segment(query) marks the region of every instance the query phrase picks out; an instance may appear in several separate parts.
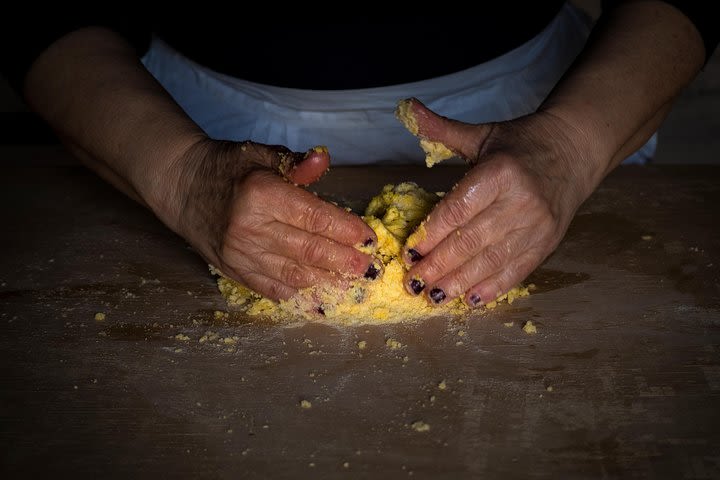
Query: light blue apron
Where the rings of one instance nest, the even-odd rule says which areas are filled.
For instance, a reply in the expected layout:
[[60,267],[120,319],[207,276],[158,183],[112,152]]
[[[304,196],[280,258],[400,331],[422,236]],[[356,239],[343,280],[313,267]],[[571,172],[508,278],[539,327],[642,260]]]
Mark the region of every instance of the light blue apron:
[[[246,81],[214,72],[186,58],[158,38],[154,38],[143,63],[188,114],[212,138],[231,140],[248,140],[268,144],[281,144],[297,151],[304,151],[316,145],[328,145],[334,165],[381,163],[423,163],[424,155],[417,142],[394,117],[396,102],[407,97],[416,97],[437,113],[455,119],[474,123],[509,120],[535,111],[583,47],[591,27],[591,19],[567,3],[551,23],[535,38],[496,59],[459,72],[423,81],[377,88],[344,90],[308,90],[276,87]],[[644,163],[654,155],[657,140],[655,134],[647,144],[624,163]],[[243,54],[239,45],[238,56]]]

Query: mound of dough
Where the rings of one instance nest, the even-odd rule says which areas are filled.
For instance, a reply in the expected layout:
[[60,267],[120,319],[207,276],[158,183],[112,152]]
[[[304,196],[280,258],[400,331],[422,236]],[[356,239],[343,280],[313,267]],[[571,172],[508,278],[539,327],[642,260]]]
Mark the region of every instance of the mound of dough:
[[[410,236],[410,244],[424,235],[423,221],[441,195],[425,191],[414,183],[407,182],[396,185],[386,185],[380,193],[373,198],[366,209],[363,219],[377,233],[378,245],[374,254],[382,264],[384,272],[381,277],[373,281],[364,279],[355,280],[347,291],[330,286],[317,286],[301,290],[293,298],[277,303],[262,297],[227,277],[212,267],[211,271],[219,276],[218,283],[220,291],[230,306],[236,307],[250,315],[262,315],[277,321],[284,320],[309,320],[348,325],[372,323],[391,323],[415,320],[437,315],[460,315],[470,310],[459,298],[438,307],[430,306],[423,297],[409,295],[402,284],[406,270],[401,257],[401,248]],[[499,301],[513,302],[515,298],[528,295],[528,288],[519,286],[484,307],[493,309]]]

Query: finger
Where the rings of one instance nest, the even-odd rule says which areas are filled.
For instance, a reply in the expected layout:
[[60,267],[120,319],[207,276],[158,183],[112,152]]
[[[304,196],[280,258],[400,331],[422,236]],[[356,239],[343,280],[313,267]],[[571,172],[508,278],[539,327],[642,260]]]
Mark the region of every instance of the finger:
[[295,184],[307,185],[316,181],[327,171],[330,161],[329,153],[326,147],[319,146],[311,149],[304,153],[294,152],[282,145],[268,145],[248,141],[241,143],[240,150],[257,166],[268,168],[279,173]]
[[518,256],[524,255],[530,245],[536,240],[535,235],[531,234],[529,229],[524,228],[513,231],[487,246],[474,257],[435,282],[428,282],[426,290],[430,304],[440,305],[462,295],[472,287],[508,268]]
[[276,301],[289,299],[297,293],[297,289],[289,287],[276,279],[267,276],[257,272],[247,272],[240,276],[235,270],[226,268],[225,273],[231,276],[236,281],[247,287],[253,291],[265,297]]
[[512,175],[509,169],[504,167],[502,162],[487,162],[476,166],[433,208],[430,214],[416,232],[409,236],[403,249],[403,256],[407,265],[411,265],[424,257],[458,228],[466,225],[469,221],[494,202],[499,197],[500,193],[508,189]]
[[491,132],[494,124],[471,124],[450,119],[439,115],[428,108],[416,98],[411,98],[400,101],[396,110],[396,115],[410,132],[423,139],[441,143],[458,155],[469,160],[475,160],[482,145]]
[[465,295],[465,302],[472,307],[478,307],[493,301],[525,280],[542,261],[545,258],[537,252],[531,251],[527,251],[525,254],[515,259],[504,268],[470,288]]
[[285,176],[292,182],[299,185],[308,185],[313,183],[320,179],[324,173],[326,173],[330,164],[330,156],[326,147],[317,146],[308,151],[300,162],[296,163]]
[[405,277],[405,285],[410,294],[417,294],[417,283],[411,280],[419,280],[425,285],[431,286],[463,264],[474,259],[481,252],[489,246],[503,240],[507,233],[516,227],[517,220],[508,214],[509,209],[505,205],[496,203],[488,207],[485,211],[473,218],[465,225],[456,229],[436,246],[420,261],[416,263],[410,268]]
[[[373,273],[370,268],[373,263],[373,257],[363,253],[352,247],[334,241],[316,234],[312,234],[289,225],[277,222],[270,223],[267,230],[269,242],[265,247],[271,252],[281,252],[301,265],[309,265],[332,272],[350,275],[354,277],[365,276],[372,277]],[[377,265],[375,265],[375,279],[379,271]]]
[[348,282],[340,276],[332,273],[326,270],[306,265],[301,265],[294,260],[284,256],[270,252],[265,251],[253,257],[248,263],[248,267],[251,271],[259,272],[263,275],[280,283],[292,289],[297,290],[318,285],[343,285]]
[[281,190],[268,191],[267,193],[274,198],[267,198],[268,203],[277,202],[277,195],[283,195],[281,207],[272,212],[278,222],[287,224],[310,233],[322,236],[351,247],[377,245],[377,239],[374,232],[360,217],[321,199],[311,193],[299,188],[290,186]]

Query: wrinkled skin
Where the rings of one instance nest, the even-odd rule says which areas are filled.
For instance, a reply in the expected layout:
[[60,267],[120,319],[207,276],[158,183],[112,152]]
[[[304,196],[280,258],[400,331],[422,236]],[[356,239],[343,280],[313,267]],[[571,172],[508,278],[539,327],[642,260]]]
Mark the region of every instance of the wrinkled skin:
[[310,184],[320,178],[329,166],[329,153],[312,151],[306,154],[294,153],[282,146],[270,146],[249,142],[237,143],[204,139],[189,148],[172,170],[176,173],[173,204],[180,206],[175,213],[175,230],[190,241],[208,262],[216,266],[225,274],[264,296],[276,300],[289,298],[300,289],[322,283],[338,284],[349,278],[362,276],[373,262],[371,256],[359,252],[355,246],[377,242],[374,232],[357,216],[320,199],[311,193],[293,184]]
[[521,282],[557,247],[577,209],[588,194],[577,173],[585,161],[577,146],[580,133],[548,114],[538,113],[507,122],[473,125],[455,121],[436,115],[414,98],[411,107],[418,122],[420,138],[441,142],[473,165],[461,181],[437,204],[425,223],[426,236],[419,236],[420,241],[404,246],[404,261],[411,267],[404,280],[407,290],[414,295],[427,295],[429,303],[439,305],[462,295],[469,306],[479,306],[492,300]]

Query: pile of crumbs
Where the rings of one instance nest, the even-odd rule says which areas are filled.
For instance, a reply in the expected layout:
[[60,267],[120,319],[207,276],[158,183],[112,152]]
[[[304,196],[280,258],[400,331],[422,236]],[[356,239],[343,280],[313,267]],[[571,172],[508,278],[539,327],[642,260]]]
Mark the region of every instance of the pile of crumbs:
[[[347,290],[322,285],[300,290],[294,297],[278,303],[263,297],[244,286],[225,276],[211,265],[210,271],[219,277],[217,281],[219,289],[229,305],[251,316],[262,316],[277,321],[299,320],[304,321],[324,321],[329,323],[346,325],[395,323],[403,321],[411,321],[438,315],[461,315],[471,310],[460,297],[440,306],[431,306],[424,297],[409,295],[402,283],[407,269],[401,256],[401,249],[406,242],[410,245],[416,244],[426,235],[423,222],[442,194],[428,192],[412,182],[405,182],[397,185],[386,185],[381,192],[370,201],[362,218],[376,233],[378,241],[376,250],[372,251],[367,247],[360,247],[364,252],[373,254],[382,265],[383,274],[377,280],[359,279],[354,281]],[[500,301],[511,303],[517,298],[529,295],[528,287],[518,286],[483,307],[489,309],[495,308]]]

